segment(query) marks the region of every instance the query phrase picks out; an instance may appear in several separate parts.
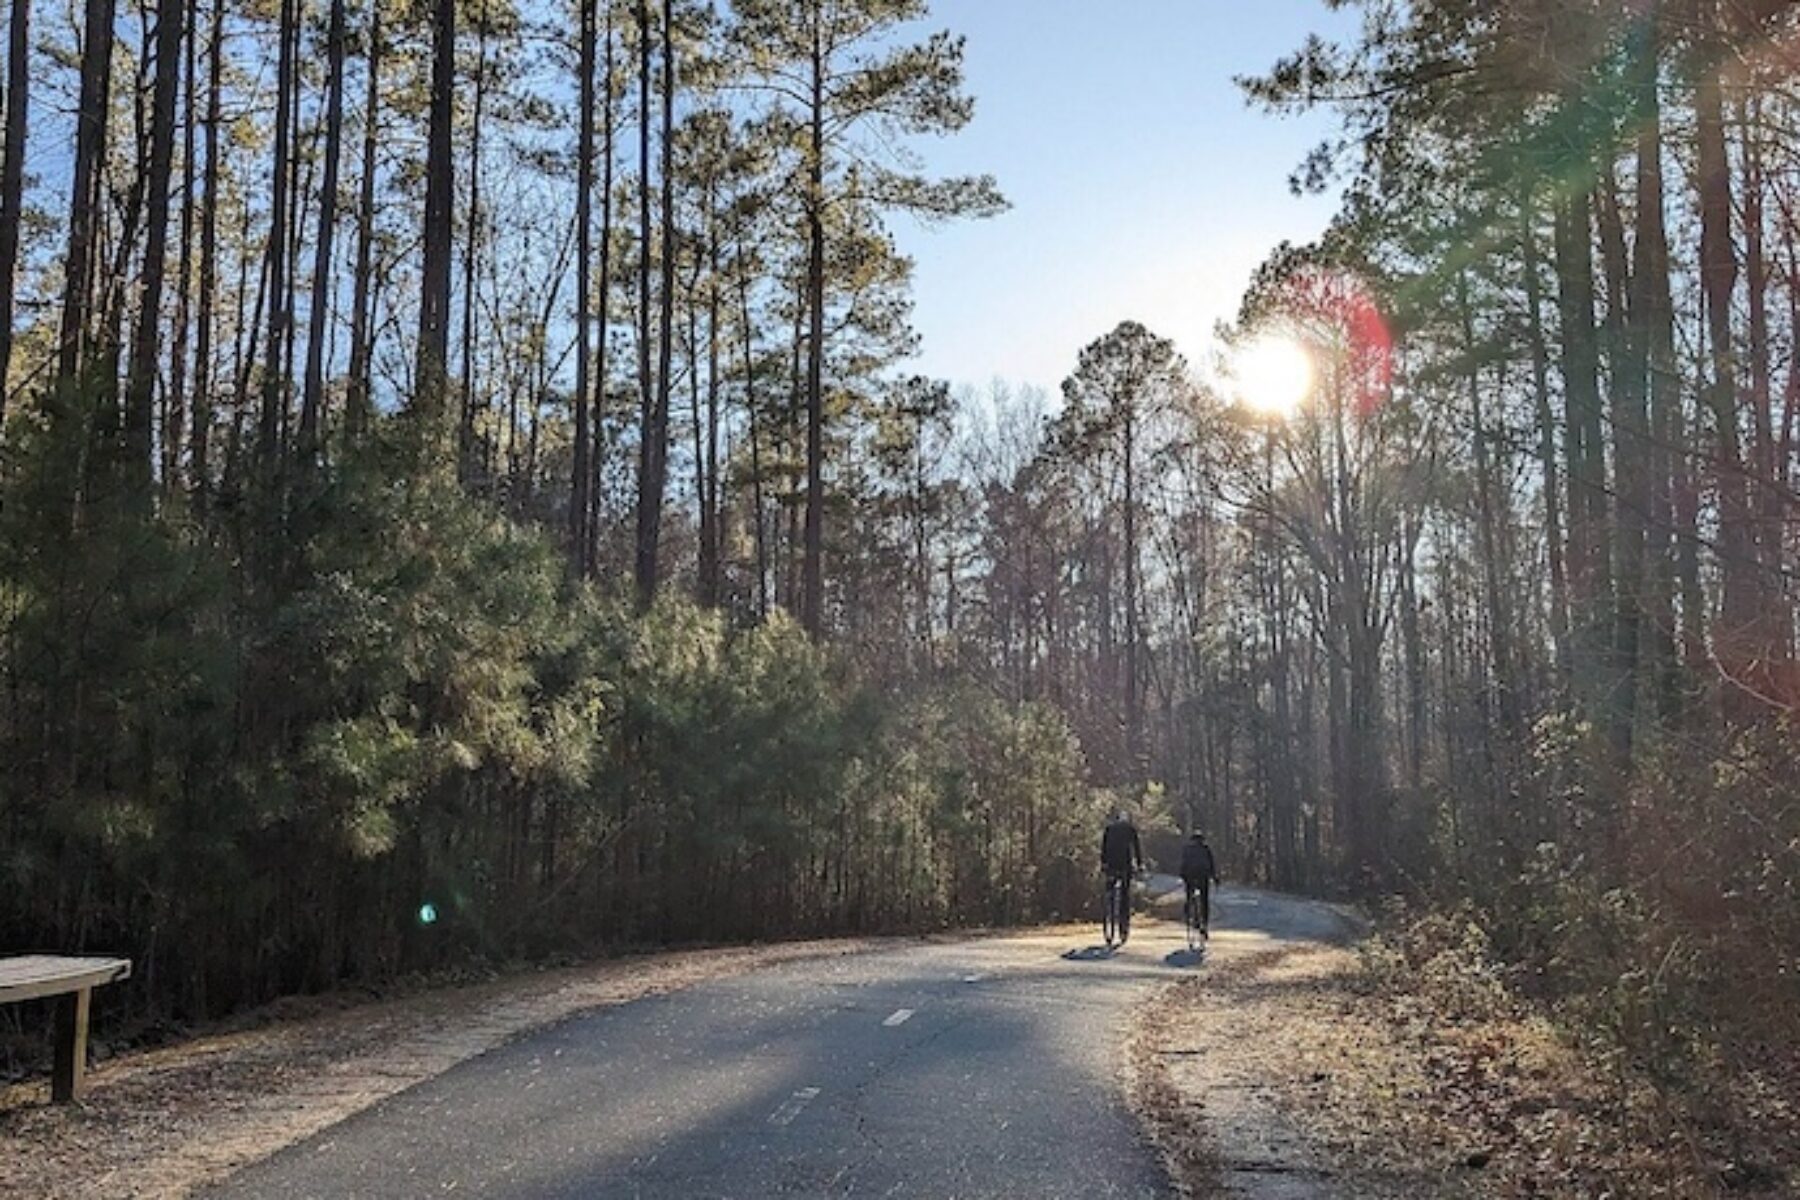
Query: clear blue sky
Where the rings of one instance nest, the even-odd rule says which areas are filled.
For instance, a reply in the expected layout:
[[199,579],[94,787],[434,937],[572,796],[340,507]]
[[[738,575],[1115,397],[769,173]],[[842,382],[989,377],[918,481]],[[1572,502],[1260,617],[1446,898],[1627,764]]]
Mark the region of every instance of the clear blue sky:
[[1280,239],[1307,240],[1320,233],[1336,205],[1332,198],[1294,198],[1286,179],[1308,149],[1332,129],[1325,118],[1277,119],[1248,109],[1231,78],[1262,71],[1312,33],[1347,34],[1357,15],[1332,14],[1320,0],[933,0],[931,25],[967,35],[967,85],[978,100],[975,121],[960,134],[919,146],[932,173],[993,172],[1014,208],[996,219],[926,229],[905,218],[894,223],[901,247],[917,259],[916,323],[924,343],[914,369],[961,384],[983,385],[996,377],[1055,390],[1085,344],[1129,317],[1176,341],[1192,361],[1204,361],[1215,321],[1232,316],[1251,272]]

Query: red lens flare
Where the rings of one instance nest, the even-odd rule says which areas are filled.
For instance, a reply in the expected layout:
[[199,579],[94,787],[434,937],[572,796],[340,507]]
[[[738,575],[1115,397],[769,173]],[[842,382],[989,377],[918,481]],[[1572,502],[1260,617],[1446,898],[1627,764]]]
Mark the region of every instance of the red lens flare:
[[1390,397],[1393,383],[1394,343],[1390,327],[1370,288],[1355,274],[1336,268],[1304,267],[1282,282],[1278,300],[1271,309],[1284,329],[1313,356],[1319,375],[1319,396],[1328,402],[1347,406],[1360,417],[1371,417]]

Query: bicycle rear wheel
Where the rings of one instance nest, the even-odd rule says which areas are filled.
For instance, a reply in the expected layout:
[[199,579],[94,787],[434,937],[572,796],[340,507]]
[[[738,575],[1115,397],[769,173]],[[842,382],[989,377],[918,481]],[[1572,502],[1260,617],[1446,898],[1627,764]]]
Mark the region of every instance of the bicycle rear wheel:
[[1110,950],[1118,945],[1119,929],[1115,896],[1116,890],[1116,881],[1110,878],[1105,881],[1102,900],[1103,920],[1103,934],[1106,946]]

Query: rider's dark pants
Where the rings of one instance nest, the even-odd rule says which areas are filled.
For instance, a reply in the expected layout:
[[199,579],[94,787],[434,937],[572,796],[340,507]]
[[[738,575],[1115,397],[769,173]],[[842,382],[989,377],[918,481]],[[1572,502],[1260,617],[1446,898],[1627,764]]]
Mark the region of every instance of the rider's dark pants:
[[1119,881],[1123,890],[1123,901],[1120,906],[1119,919],[1119,933],[1121,942],[1129,936],[1132,905],[1132,894],[1131,890],[1133,875],[1131,871],[1117,872],[1108,870],[1107,874],[1109,900],[1113,881]]
[[1210,928],[1210,880],[1202,880],[1198,882],[1185,881],[1188,903],[1197,903],[1201,929]]

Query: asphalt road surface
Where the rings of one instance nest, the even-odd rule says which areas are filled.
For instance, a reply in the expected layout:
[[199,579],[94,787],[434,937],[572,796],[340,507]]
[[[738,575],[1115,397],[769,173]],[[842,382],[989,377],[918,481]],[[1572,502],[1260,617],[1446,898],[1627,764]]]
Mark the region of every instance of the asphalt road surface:
[[[861,1197],[1160,1197],[1168,1184],[1124,1104],[1122,1055],[1129,1011],[1157,986],[1195,967],[1178,925],[1139,916],[1129,945],[1109,956],[1093,937],[1033,935],[910,945],[851,957],[786,964],[575,1018],[471,1060],[238,1174],[211,1195],[238,1198],[353,1197]],[[1331,936],[1336,918],[1327,909],[1270,895],[1228,893],[1218,922],[1279,938]]]

